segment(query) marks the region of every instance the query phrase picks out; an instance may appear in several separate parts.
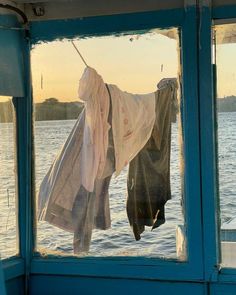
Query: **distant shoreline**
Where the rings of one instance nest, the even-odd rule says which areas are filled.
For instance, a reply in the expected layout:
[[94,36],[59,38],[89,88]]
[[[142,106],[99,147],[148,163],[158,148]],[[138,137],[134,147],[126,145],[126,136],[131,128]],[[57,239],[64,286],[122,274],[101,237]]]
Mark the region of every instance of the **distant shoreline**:
[[[60,102],[55,98],[49,98],[41,103],[34,103],[34,117],[35,121],[43,121],[66,120],[72,120],[77,119],[84,106],[81,102],[77,101],[73,102]],[[13,122],[13,107],[10,99],[9,101],[0,103],[0,123]]]
[[[40,103],[34,103],[34,117],[35,121],[44,121],[67,120],[76,120],[81,112],[84,106],[84,104],[78,101],[70,102],[61,102],[55,98],[49,98]],[[218,113],[230,112],[236,112],[236,96],[231,96],[223,98],[218,98],[217,103]],[[13,114],[12,109],[13,109],[12,105],[11,100],[0,103],[0,123],[6,123],[13,122]]]
[[217,100],[217,104],[218,112],[236,112],[236,96],[227,96],[229,97],[222,98],[218,98]]

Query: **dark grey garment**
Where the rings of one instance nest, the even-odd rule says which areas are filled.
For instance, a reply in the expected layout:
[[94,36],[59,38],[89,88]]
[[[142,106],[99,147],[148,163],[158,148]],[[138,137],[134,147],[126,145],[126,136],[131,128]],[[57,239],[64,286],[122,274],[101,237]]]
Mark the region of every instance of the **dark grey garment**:
[[111,177],[109,177],[100,180],[96,180],[95,185],[94,193],[89,193],[81,186],[80,191],[74,205],[72,212],[72,218],[74,226],[74,242],[73,240],[74,253],[87,252],[89,251],[90,244],[92,235],[92,231],[94,228],[104,230],[110,228],[110,215],[109,200],[108,189]]
[[170,177],[170,158],[171,136],[171,122],[174,117],[171,110],[173,109],[173,103],[177,98],[177,82],[168,84],[164,87],[156,92],[156,118],[151,136],[149,140],[142,150],[138,154],[130,163],[129,167],[127,188],[128,186],[127,213],[130,225],[132,226],[135,238],[138,241],[141,237],[141,233],[145,230],[145,226],[152,226],[152,229],[156,228],[165,222],[164,204],[171,198]]

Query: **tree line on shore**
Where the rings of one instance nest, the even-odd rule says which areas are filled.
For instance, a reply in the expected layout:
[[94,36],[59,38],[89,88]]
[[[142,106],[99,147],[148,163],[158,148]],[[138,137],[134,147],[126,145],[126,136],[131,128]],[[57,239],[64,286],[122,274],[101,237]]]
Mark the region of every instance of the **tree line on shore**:
[[[49,98],[40,103],[34,103],[34,111],[35,109],[34,116],[36,121],[59,120],[70,120],[77,119],[79,115],[83,108],[83,103],[79,102],[61,102],[55,98]],[[217,99],[217,107],[219,112],[236,112],[236,96],[230,96],[226,97]],[[13,109],[11,100],[0,103],[0,123],[13,122],[13,113],[12,109]]]
[[220,112],[236,112],[236,96],[230,96],[222,98],[221,98],[217,100],[217,105],[219,113]]
[[[83,103],[79,102],[59,102],[59,100],[55,98],[49,98],[40,103],[34,103],[34,117],[36,121],[59,120],[70,120],[77,119],[79,115],[83,108]],[[13,109],[11,100],[0,103],[0,123],[10,122],[14,121],[13,120]]]

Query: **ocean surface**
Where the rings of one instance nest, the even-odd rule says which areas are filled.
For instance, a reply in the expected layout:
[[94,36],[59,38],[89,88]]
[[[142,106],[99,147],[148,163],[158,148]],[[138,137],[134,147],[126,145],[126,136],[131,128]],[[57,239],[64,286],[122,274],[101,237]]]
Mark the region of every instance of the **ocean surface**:
[[[176,229],[178,225],[184,225],[183,211],[181,205],[181,189],[179,137],[178,124],[173,122],[172,127],[171,160],[171,184],[172,198],[166,205],[166,223],[153,231],[147,226],[140,241],[135,241],[132,231],[129,225],[126,213],[126,196],[127,167],[117,178],[113,178],[109,188],[112,224],[111,228],[105,231],[94,229],[91,244],[90,251],[85,255],[94,256],[140,256],[170,258],[176,258]],[[0,128],[0,205],[0,251],[2,258],[17,254],[18,250],[17,244],[16,197],[14,158],[14,136],[12,123],[1,123]],[[227,222],[236,216],[236,113],[220,113],[218,118],[219,150],[220,199],[221,207],[221,224]],[[36,185],[37,191],[42,180],[70,132],[75,122],[71,120],[64,121],[41,121],[35,123]],[[45,222],[38,222],[37,227],[37,250],[43,253],[52,253],[70,255],[74,253],[72,245],[73,235],[57,228]]]

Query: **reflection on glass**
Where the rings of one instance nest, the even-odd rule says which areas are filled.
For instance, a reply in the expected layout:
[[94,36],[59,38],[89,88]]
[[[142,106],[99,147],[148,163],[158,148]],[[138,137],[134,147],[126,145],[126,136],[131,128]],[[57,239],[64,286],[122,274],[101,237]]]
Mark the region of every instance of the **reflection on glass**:
[[15,179],[16,181],[15,168],[15,142],[13,122],[13,109],[11,99],[7,97],[0,97],[0,255],[2,259],[18,254],[18,230],[17,223],[16,190],[16,186]]
[[[181,129],[179,108],[180,104],[178,95],[174,96],[174,88],[169,87],[170,91],[166,96],[161,98],[154,95],[157,89],[158,82],[164,78],[177,77],[179,64],[177,48],[178,44],[177,39],[170,39],[156,32],[136,36],[106,37],[81,40],[77,43],[86,60],[102,77],[109,85],[112,100],[115,89],[113,84],[118,85],[119,89],[124,89],[130,93],[153,93],[154,109],[153,125],[150,129],[151,138],[145,146],[149,151],[148,157],[152,162],[159,161],[159,183],[158,194],[164,193],[167,199],[171,197],[165,206],[165,217],[162,210],[157,210],[154,219],[159,227],[151,231],[151,224],[145,228],[140,240],[135,241],[135,223],[130,227],[126,209],[131,208],[127,198],[127,178],[129,191],[133,189],[133,181],[137,186],[144,182],[139,168],[131,172],[132,163],[126,163],[118,177],[112,176],[109,187],[109,200],[103,201],[90,206],[90,211],[84,210],[85,204],[93,204],[94,194],[79,191],[75,199],[79,204],[75,211],[67,202],[72,193],[74,182],[69,185],[72,178],[61,177],[61,184],[55,194],[57,201],[50,216],[46,218],[50,222],[42,221],[37,222],[37,250],[42,253],[72,254],[78,244],[73,237],[73,226],[65,222],[72,219],[76,224],[78,232],[87,232],[83,235],[83,246],[90,238],[88,233],[92,226],[92,221],[83,226],[77,224],[79,219],[87,220],[90,215],[94,217],[93,206],[102,210],[107,217],[102,219],[103,224],[97,229],[93,229],[89,251],[79,251],[78,255],[101,256],[144,256],[186,260],[185,249],[185,225],[182,207],[182,190],[181,186],[180,155]],[[62,165],[69,165],[70,161],[63,153],[63,146],[75,125],[77,117],[82,113],[84,105],[77,97],[79,79],[82,75],[84,68],[82,63],[70,42],[65,41],[39,45],[32,50],[33,80],[35,107],[35,144],[36,196],[56,156],[63,154],[65,160]],[[145,159],[143,174],[146,178],[149,191],[156,189],[152,168]],[[152,152],[152,145],[157,146],[162,134],[165,139],[159,149],[170,149],[170,160],[167,155],[162,158],[160,154]],[[112,142],[109,132],[108,145],[108,153],[111,158],[115,156],[114,147],[117,143]],[[130,115],[122,121],[124,126],[128,125],[129,119],[137,117],[140,109],[137,109],[136,116]],[[170,181],[171,187],[160,178],[165,174]],[[146,212],[155,206],[154,202],[149,202],[150,209],[145,207]],[[136,158],[136,167],[144,160]],[[65,217],[59,227],[58,221],[61,216]],[[70,187],[70,193],[65,194],[65,187]],[[144,185],[140,188],[140,197],[144,192]],[[59,200],[62,192],[66,195],[65,199]],[[105,198],[105,190],[103,186],[101,196]],[[105,209],[110,207],[111,218]],[[140,206],[135,208],[140,217]],[[71,165],[78,164],[75,157]],[[61,205],[67,207],[67,211],[61,209]],[[137,136],[138,142],[142,140],[141,136]],[[170,166],[162,163],[170,161]],[[114,167],[109,167],[110,171],[114,172]],[[76,141],[80,142],[78,138],[71,137]],[[59,177],[62,170],[57,170]],[[101,224],[101,219],[95,221]],[[44,195],[49,194],[45,189]],[[62,52],[66,59],[62,59]],[[115,128],[113,122],[112,133]],[[77,240],[82,239],[79,234]]]
[[217,77],[217,113],[218,135],[218,162],[219,184],[220,210],[221,232],[221,249],[222,265],[229,267],[236,267],[236,185],[235,181],[236,175],[236,96],[235,80],[236,70],[236,62],[233,57],[236,52],[236,45],[234,37],[236,28],[235,24],[229,25],[221,25],[215,27],[216,33],[216,55]]

